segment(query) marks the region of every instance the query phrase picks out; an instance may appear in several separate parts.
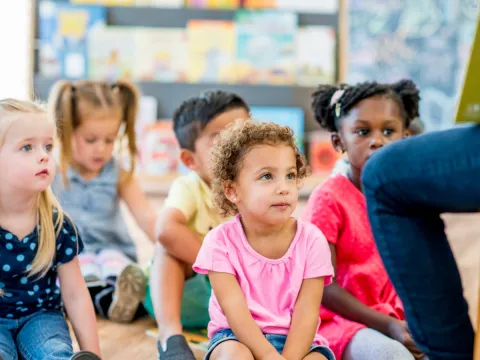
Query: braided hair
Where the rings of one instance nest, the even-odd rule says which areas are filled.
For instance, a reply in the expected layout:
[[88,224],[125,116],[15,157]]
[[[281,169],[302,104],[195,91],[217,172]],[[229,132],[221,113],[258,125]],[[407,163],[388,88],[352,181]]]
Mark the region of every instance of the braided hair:
[[402,116],[405,122],[405,127],[408,128],[411,121],[419,116],[418,110],[420,97],[418,89],[413,81],[409,80],[401,80],[392,84],[383,84],[375,82],[364,82],[351,86],[346,84],[334,85],[320,85],[316,91],[312,94],[312,107],[316,121],[324,128],[331,132],[337,132],[339,121],[344,117],[362,100],[379,95],[383,95],[392,100],[398,105]]

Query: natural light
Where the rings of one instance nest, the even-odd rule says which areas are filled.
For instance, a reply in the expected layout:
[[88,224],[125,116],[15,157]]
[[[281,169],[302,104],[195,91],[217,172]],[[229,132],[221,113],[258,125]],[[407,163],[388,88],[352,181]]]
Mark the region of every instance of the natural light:
[[1,46],[0,65],[0,98],[12,97],[24,99],[30,98],[31,92],[31,73],[33,73],[33,54],[31,42],[32,27],[31,8],[33,0],[26,0],[4,1],[0,1],[0,42]]

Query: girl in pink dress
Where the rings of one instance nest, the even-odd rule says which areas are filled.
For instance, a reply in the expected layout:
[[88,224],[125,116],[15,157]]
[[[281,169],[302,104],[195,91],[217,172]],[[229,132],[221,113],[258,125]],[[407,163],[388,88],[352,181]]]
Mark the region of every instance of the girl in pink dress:
[[335,175],[314,190],[308,202],[304,218],[321,229],[329,243],[336,275],[332,285],[326,288],[322,305],[320,334],[327,339],[337,358],[345,360],[408,360],[423,357],[411,338],[405,318],[403,306],[390,281],[377,251],[367,215],[366,204],[360,183],[362,168],[369,157],[378,149],[405,136],[411,120],[418,116],[419,93],[414,83],[406,80],[393,84],[363,83],[352,86],[320,86],[313,96],[313,110],[320,125],[332,133],[332,143],[336,150],[348,154],[348,167],[346,175]]
[[237,215],[234,219],[210,231],[205,238],[193,268],[197,273],[208,274],[213,290],[209,308],[211,320],[209,324],[210,347],[204,359],[267,360],[332,360],[336,359],[325,340],[318,332],[320,307],[324,286],[330,284],[333,273],[330,251],[326,239],[318,228],[309,223],[291,217],[298,200],[298,185],[307,174],[308,168],[305,159],[296,146],[292,130],[272,123],[258,124],[247,121],[229,128],[218,136],[212,150],[212,164],[214,201],[224,215]]

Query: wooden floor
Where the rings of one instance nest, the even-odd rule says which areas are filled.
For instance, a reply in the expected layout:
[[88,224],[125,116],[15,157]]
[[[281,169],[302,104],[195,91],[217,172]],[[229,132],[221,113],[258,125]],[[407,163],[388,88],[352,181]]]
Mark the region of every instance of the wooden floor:
[[[465,292],[465,297],[469,301],[472,320],[477,318],[477,301],[480,271],[479,267],[480,241],[480,214],[473,215],[445,215],[447,230],[462,276]],[[144,319],[128,325],[121,325],[100,319],[98,319],[98,328],[101,344],[103,359],[108,360],[112,359],[119,360],[143,360],[156,359],[156,340],[144,334],[146,330],[155,326],[155,322],[150,319]],[[131,232],[138,244],[140,261],[143,265],[148,262],[152,253],[152,245],[127,216]],[[153,200],[157,207],[161,205],[162,199]],[[297,212],[301,212],[304,205],[302,202]],[[201,359],[201,354],[198,354],[198,359]]]

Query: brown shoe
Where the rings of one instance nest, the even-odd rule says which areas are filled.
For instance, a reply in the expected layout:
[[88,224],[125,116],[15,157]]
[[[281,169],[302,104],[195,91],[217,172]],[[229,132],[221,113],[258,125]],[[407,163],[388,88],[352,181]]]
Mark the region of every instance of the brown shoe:
[[108,313],[108,318],[114,322],[125,323],[131,322],[133,319],[140,303],[145,297],[147,285],[147,279],[142,269],[136,264],[133,263],[126,266],[116,280],[112,303],[109,308]]

